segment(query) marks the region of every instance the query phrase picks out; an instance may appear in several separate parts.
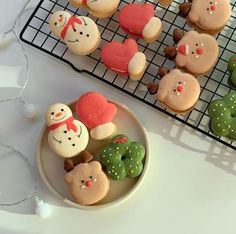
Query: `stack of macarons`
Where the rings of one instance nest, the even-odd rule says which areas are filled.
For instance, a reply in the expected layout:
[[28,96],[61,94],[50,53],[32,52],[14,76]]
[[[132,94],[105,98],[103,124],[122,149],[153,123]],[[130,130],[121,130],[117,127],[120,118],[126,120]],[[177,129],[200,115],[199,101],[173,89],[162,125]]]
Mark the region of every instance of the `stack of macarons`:
[[[47,111],[45,116],[46,124],[48,127],[48,145],[53,152],[64,159],[64,169],[66,170],[65,181],[70,193],[76,202],[82,205],[91,205],[96,203],[106,197],[109,191],[111,179],[119,181],[127,177],[132,179],[137,177],[142,174],[145,155],[145,147],[140,143],[132,141],[129,137],[123,134],[116,134],[119,130],[114,122],[114,119],[117,113],[117,107],[114,103],[110,102],[102,95],[96,92],[88,92],[78,98],[75,104],[75,111],[78,118],[74,118],[73,114],[69,106],[61,103],[57,103],[50,106]],[[92,152],[100,155],[99,160],[93,160],[93,155],[87,149],[89,144],[94,144],[94,142],[102,143],[103,147],[99,152]]]

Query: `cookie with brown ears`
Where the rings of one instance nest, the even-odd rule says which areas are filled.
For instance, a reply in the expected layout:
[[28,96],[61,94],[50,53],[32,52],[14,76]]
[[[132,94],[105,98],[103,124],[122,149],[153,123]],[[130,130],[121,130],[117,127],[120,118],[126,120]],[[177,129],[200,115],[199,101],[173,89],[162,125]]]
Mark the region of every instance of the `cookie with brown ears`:
[[173,38],[176,45],[172,47],[166,47],[164,50],[166,57],[172,60],[174,60],[177,67],[182,69],[189,73],[190,73],[196,76],[204,75],[210,71],[214,66],[218,60],[219,52],[219,47],[217,42],[215,38],[210,35],[202,33],[199,33],[195,31],[190,31],[185,33],[184,31],[176,28],[173,32]]
[[187,3],[186,2],[179,5],[179,14],[185,18],[187,18],[188,23],[190,26],[195,28],[200,32],[208,33],[209,34],[214,35],[221,31],[225,26],[231,14],[231,9],[230,0],[192,0]]
[[150,94],[155,95],[158,101],[163,104],[166,108],[175,113],[184,114],[191,110],[194,106],[199,98],[200,92],[200,85],[197,79],[191,74],[185,73],[178,69],[175,69],[170,71],[165,68],[159,68],[159,74],[162,78],[158,85],[153,83],[148,84],[148,89]]

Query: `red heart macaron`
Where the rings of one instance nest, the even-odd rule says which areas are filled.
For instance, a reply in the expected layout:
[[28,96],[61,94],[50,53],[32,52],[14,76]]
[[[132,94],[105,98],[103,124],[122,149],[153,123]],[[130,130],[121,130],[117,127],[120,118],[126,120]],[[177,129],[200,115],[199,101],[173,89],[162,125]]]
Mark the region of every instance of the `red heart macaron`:
[[134,35],[138,37],[142,37],[142,32],[145,27],[148,23],[153,16],[154,18],[154,6],[151,4],[130,4],[121,9],[121,10],[118,17],[120,24],[122,28],[126,33]]
[[88,92],[81,96],[76,103],[75,109],[77,114],[80,121],[84,123],[87,128],[92,129],[100,125],[105,124],[112,121],[113,120],[115,116],[117,111],[117,107],[113,104],[107,101],[107,99],[102,95],[96,92]]
[[138,51],[138,46],[136,41],[132,39],[127,39],[122,43],[116,42],[114,41],[106,44],[102,50],[102,55],[101,53],[102,60],[105,66],[115,72],[122,75],[126,75],[130,76],[131,79],[136,80],[136,81],[141,79],[143,75],[146,68],[146,57],[144,53]]
[[120,74],[125,75],[129,75],[128,66],[130,62],[134,56],[138,51],[138,46],[135,40],[131,39],[128,39],[121,43],[114,41],[105,45],[102,50],[102,55],[101,55],[104,65],[110,69]]

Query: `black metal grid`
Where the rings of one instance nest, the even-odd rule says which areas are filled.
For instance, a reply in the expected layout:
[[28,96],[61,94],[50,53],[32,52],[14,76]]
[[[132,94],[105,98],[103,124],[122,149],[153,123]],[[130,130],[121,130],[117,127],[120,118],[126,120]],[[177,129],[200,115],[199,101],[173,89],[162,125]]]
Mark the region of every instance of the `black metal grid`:
[[207,113],[207,107],[211,101],[222,97],[231,90],[227,82],[228,78],[227,65],[229,59],[231,55],[236,53],[235,44],[236,46],[236,35],[235,31],[236,23],[236,0],[231,0],[233,13],[226,27],[217,37],[220,48],[220,57],[214,69],[206,76],[199,78],[201,86],[201,96],[196,106],[191,112],[184,116],[172,114],[160,106],[153,96],[149,95],[145,84],[152,82],[158,82],[159,78],[157,74],[159,66],[174,67],[174,63],[166,59],[163,52],[164,47],[173,45],[172,34],[174,28],[181,28],[187,31],[190,30],[185,20],[178,15],[178,6],[180,2],[184,2],[184,0],[174,0],[171,6],[165,8],[157,4],[157,0],[140,1],[134,0],[121,0],[118,11],[126,4],[137,2],[148,2],[155,5],[156,15],[163,21],[163,32],[160,38],[156,42],[148,44],[143,40],[137,40],[140,51],[144,52],[148,61],[148,67],[142,79],[137,82],[122,77],[106,69],[102,63],[100,57],[101,49],[105,43],[113,40],[122,41],[128,37],[120,28],[117,18],[117,12],[112,18],[104,19],[97,19],[90,16],[97,24],[100,30],[102,37],[102,41],[100,47],[92,54],[88,56],[77,56],[71,53],[63,42],[50,33],[48,22],[51,14],[58,10],[64,10],[68,11],[72,14],[87,15],[86,9],[77,9],[72,6],[65,0],[41,0],[31,16],[22,30],[20,34],[21,40],[30,45],[51,55],[68,64],[76,71],[86,73],[104,82],[150,106],[210,137],[215,140],[224,144],[235,150],[236,150],[236,143],[226,138],[216,136],[209,130],[209,117]]

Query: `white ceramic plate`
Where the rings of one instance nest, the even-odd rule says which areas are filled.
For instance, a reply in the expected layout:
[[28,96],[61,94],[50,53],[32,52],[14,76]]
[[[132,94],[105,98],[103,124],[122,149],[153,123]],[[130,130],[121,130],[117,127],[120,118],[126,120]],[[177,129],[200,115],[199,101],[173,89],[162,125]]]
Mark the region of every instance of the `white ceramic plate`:
[[[143,144],[146,149],[146,155],[144,161],[144,169],[142,173],[138,178],[132,179],[127,178],[121,181],[117,181],[111,180],[111,184],[110,189],[106,197],[102,200],[95,204],[90,206],[86,206],[76,203],[68,192],[64,177],[66,173],[63,168],[64,159],[51,152],[47,140],[48,131],[45,125],[43,129],[38,143],[37,156],[37,163],[40,175],[47,186],[57,197],[67,204],[74,207],[87,210],[100,208],[111,207],[129,198],[137,190],[144,178],[147,171],[149,159],[149,144],[147,134],[145,129],[135,115],[125,106],[119,103],[112,101],[117,107],[117,114],[113,122],[115,123],[118,129],[117,135],[119,133],[125,134],[133,141],[137,141]],[[94,154],[96,160],[98,160],[100,151],[107,143],[107,141],[103,141],[97,142],[90,140],[87,150]],[[70,106],[74,113],[74,102]]]

